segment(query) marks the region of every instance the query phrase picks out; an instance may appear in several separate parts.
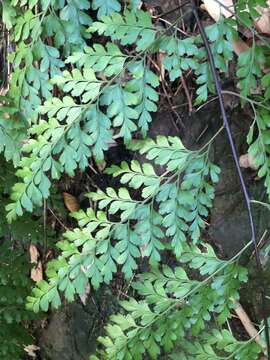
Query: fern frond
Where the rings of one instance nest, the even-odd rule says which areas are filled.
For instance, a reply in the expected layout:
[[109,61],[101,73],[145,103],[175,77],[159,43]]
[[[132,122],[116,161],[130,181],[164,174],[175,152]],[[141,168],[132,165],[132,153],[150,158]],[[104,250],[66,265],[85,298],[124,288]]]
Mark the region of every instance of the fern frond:
[[[250,128],[247,138],[247,141],[249,145],[249,149],[248,151],[252,158],[253,164],[252,164],[258,171],[258,175],[260,178],[264,178],[264,182],[268,198],[270,198],[270,165],[269,156],[270,152],[269,131],[269,111],[263,108],[259,109],[254,108],[255,114],[255,118],[254,122]],[[255,124],[258,130],[258,135],[259,136],[255,137]]]
[[117,13],[114,13],[110,16],[106,16],[102,17],[101,21],[93,23],[91,27],[89,28],[89,32],[98,32],[99,35],[103,35],[108,36],[113,40],[119,40],[122,45],[127,45],[136,44],[136,48],[137,52],[145,50],[153,45],[157,32],[157,30],[153,27],[151,17],[149,13],[144,11],[139,10],[135,12],[127,10],[124,10],[123,16]]
[[[70,286],[74,290],[69,299],[76,294],[78,285],[73,284],[80,275],[79,271],[72,277],[74,263],[83,266],[90,258],[96,265],[95,276],[91,273],[82,275],[83,279],[91,282],[96,287],[103,281],[108,282],[112,279],[112,275],[119,266],[125,277],[130,278],[137,267],[136,259],[142,257],[148,257],[151,264],[157,264],[161,259],[161,254],[164,249],[172,249],[180,259],[186,247],[186,234],[190,235],[194,243],[200,238],[200,229],[204,227],[204,219],[208,214],[208,210],[214,195],[213,187],[207,182],[211,176],[213,182],[218,180],[219,168],[209,162],[207,153],[202,154],[187,150],[178,138],[171,138],[159,137],[156,141],[148,139],[143,141],[141,152],[145,153],[159,162],[160,152],[167,153],[166,158],[171,170],[159,176],[155,172],[153,166],[148,163],[141,165],[136,161],[132,161],[130,165],[124,162],[119,166],[113,166],[105,172],[119,178],[121,182],[135,189],[140,189],[142,197],[135,200],[128,189],[121,187],[117,190],[110,187],[103,191],[99,189],[87,195],[97,204],[97,213],[90,209],[73,214],[83,229],[68,232],[65,237],[71,242],[65,240],[58,245],[61,250],[59,261],[60,266],[53,277],[49,277],[49,281],[41,295],[46,297],[46,292],[51,291],[50,284],[63,291],[59,284],[55,282],[59,277],[60,272],[69,278]],[[133,147],[139,146],[136,142]],[[34,297],[30,302],[35,302]],[[87,253],[90,248],[91,254]]]
[[[65,70],[62,75],[54,78],[52,82],[63,87],[63,92],[71,92],[72,97],[81,97],[82,103],[87,103],[92,101],[96,99],[100,92],[100,89],[103,82],[97,79],[94,72],[91,68],[89,69],[84,68],[82,74],[78,69],[74,69],[70,72]],[[55,98],[55,101],[60,99]],[[64,118],[66,117],[64,114]]]
[[115,12],[119,12],[121,10],[121,6],[118,0],[93,0],[92,4],[92,8],[95,10],[98,10],[97,15],[97,16],[100,20],[104,16],[110,15]]
[[136,94],[138,100],[137,101],[135,109],[139,115],[138,118],[138,125],[142,132],[143,136],[146,136],[150,124],[152,120],[151,113],[157,111],[157,102],[159,98],[158,91],[157,93],[156,89],[159,85],[159,81],[158,76],[154,73],[146,66],[144,61],[131,62],[128,69],[132,76],[133,76],[133,80],[128,82],[126,88],[128,91]]
[[251,92],[257,89],[258,85],[258,80],[262,75],[262,69],[266,60],[264,53],[262,49],[256,45],[254,40],[251,48],[240,54],[237,65],[238,67],[236,74],[238,76],[239,80],[238,84],[240,89],[243,96],[250,96]]
[[122,53],[122,52],[116,44],[107,42],[106,47],[100,44],[94,44],[92,48],[90,47],[85,47],[83,52],[75,52],[66,59],[66,63],[76,64],[80,67],[84,67],[88,69],[92,69],[96,72],[104,72],[105,77],[111,77],[111,76],[119,74],[123,68],[125,63],[129,56]]
[[17,167],[19,163],[20,159],[20,150],[22,146],[22,141],[26,138],[26,134],[28,125],[26,120],[17,107],[13,104],[12,100],[7,97],[1,96],[0,99],[1,104],[0,109],[0,152],[3,152],[5,159],[8,161],[12,160],[14,166]]
[[181,141],[178,137],[166,137],[161,135],[156,137],[156,141],[149,139],[144,140],[140,141],[135,141],[132,143],[128,144],[129,148],[134,151],[138,150],[142,154],[146,154],[146,159],[154,161],[157,165],[166,165],[167,171],[182,170],[186,165],[188,157],[193,153],[186,149],[183,145]]
[[[202,281],[190,279],[182,267],[171,268],[165,265],[160,271],[157,269],[141,275],[138,282],[133,285],[139,295],[143,296],[144,300],[137,301],[133,298],[127,301],[123,301],[121,304],[125,312],[111,318],[111,322],[106,328],[107,336],[99,339],[105,349],[104,358],[111,359],[123,359],[134,358],[143,359],[143,354],[147,354],[154,359],[160,354],[160,346],[167,352],[178,346],[183,349],[183,355],[188,356],[192,354],[191,349],[194,349],[194,355],[204,354],[205,349],[190,341],[190,334],[203,334],[202,330],[207,329],[207,323],[215,313],[223,314],[225,308],[229,310],[232,306],[232,300],[221,304],[221,308],[219,299],[224,299],[223,294],[217,294],[214,284],[219,281],[230,294],[239,295],[233,290],[235,284],[227,283],[227,279],[233,277],[237,283],[238,290],[241,282],[246,280],[246,273],[243,268],[235,264],[233,270],[227,268],[232,265],[228,261],[226,265],[215,256],[213,249],[208,246],[208,252],[215,261],[217,266],[210,271],[211,276]],[[245,350],[239,347],[239,342],[233,350],[243,351],[243,355],[247,354]],[[260,352],[259,347],[253,345],[254,353]],[[242,344],[248,347],[248,342]],[[217,355],[212,349],[212,355]],[[224,321],[220,315],[220,322]],[[237,341],[231,337],[232,342]],[[214,340],[211,344],[215,344]]]
[[141,165],[138,161],[132,159],[130,165],[126,162],[122,162],[120,166],[114,165],[110,168],[108,168],[104,171],[108,174],[110,174],[116,177],[121,175],[120,179],[120,183],[129,185],[131,188],[138,189],[143,185],[142,197],[146,199],[147,198],[156,193],[159,187],[160,183],[160,178],[155,172],[153,166],[149,163],[145,163]]

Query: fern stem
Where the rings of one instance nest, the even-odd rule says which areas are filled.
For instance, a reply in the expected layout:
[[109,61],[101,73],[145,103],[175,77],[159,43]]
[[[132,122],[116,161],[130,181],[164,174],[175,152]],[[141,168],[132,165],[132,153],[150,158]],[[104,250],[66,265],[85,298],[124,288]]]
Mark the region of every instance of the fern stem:
[[[235,164],[242,189],[248,213],[249,220],[251,232],[251,239],[254,246],[256,262],[259,273],[259,275],[262,275],[263,271],[261,260],[260,258],[256,236],[254,220],[251,207],[251,199],[249,195],[247,187],[245,183],[239,162],[239,158],[237,152],[230,127],[225,109],[221,86],[216,69],[213,54],[207,37],[198,14],[197,7],[194,0],[191,0],[194,15],[206,50],[210,66],[211,71],[214,81],[216,89],[220,107],[221,114],[223,119],[224,126],[226,131]],[[265,333],[266,343],[267,347],[268,359],[270,359],[270,346],[269,331],[266,310],[266,297],[264,289],[264,279],[260,285],[261,299],[261,311],[264,323],[265,329]],[[260,277],[263,279],[263,276]]]

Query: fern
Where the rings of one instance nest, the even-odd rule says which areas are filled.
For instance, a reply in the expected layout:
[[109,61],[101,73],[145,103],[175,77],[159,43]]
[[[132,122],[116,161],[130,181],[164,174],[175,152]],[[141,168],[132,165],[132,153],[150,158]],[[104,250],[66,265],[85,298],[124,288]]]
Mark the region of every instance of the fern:
[[[12,160],[17,169],[18,182],[13,186],[10,203],[6,206],[8,222],[12,222],[27,211],[32,212],[49,198],[53,183],[61,179],[64,173],[73,178],[79,170],[84,173],[92,160],[103,161],[110,144],[118,137],[130,151],[138,151],[145,160],[141,163],[135,160],[114,164],[106,169],[105,173],[120,182],[119,186],[103,188],[89,193],[91,207],[72,214],[79,226],[66,232],[57,244],[59,256],[47,264],[47,278],[38,283],[27,300],[27,308],[37,312],[60,307],[63,297],[72,302],[77,295],[83,295],[89,282],[95,290],[103,283],[111,283],[115,273],[120,272],[129,280],[136,275],[142,258],[148,258],[149,272],[139,275],[132,287],[136,297],[122,303],[123,311],[112,318],[106,329],[107,335],[99,339],[103,347],[99,355],[105,359],[179,358],[184,359],[255,359],[262,350],[254,341],[242,342],[235,339],[223,326],[230,317],[242,283],[247,281],[247,270],[238,264],[237,257],[227,261],[219,259],[210,245],[204,242],[204,233],[214,197],[214,185],[218,182],[220,170],[211,160],[208,145],[199,150],[187,150],[178,137],[159,136],[155,139],[146,138],[153,114],[158,108],[160,80],[175,82],[191,69],[196,83],[196,105],[205,101],[215,92],[206,53],[200,36],[179,36],[173,23],[169,28],[161,28],[157,19],[153,20],[149,12],[137,9],[139,1],[121,2],[117,0],[101,1],[12,0],[4,2],[2,8],[4,21],[11,32],[11,41],[16,48],[9,58],[13,68],[9,92],[0,111],[0,150],[8,161]],[[260,83],[260,97],[254,101],[256,118],[248,136],[249,152],[254,157],[259,177],[264,178],[268,194],[270,189],[269,170],[268,102],[269,98],[269,74],[262,75],[261,66],[268,63],[266,48],[253,42],[253,47],[239,57],[237,68],[240,97],[245,100]],[[221,19],[218,23],[205,28],[214,57],[216,69],[222,77],[226,77],[233,57],[231,44],[236,35],[236,21]],[[256,17],[256,1],[241,1],[237,5],[238,14],[245,23]],[[21,321],[24,311],[11,313],[5,309],[1,322],[13,316]],[[153,65],[156,55],[161,61],[165,71],[161,78]],[[163,265],[166,255],[171,256],[173,267]],[[16,301],[13,293],[7,290],[8,302]]]
[[[160,48],[166,55],[164,58],[163,63],[165,68],[169,73],[170,80],[173,81],[181,76],[186,71],[190,69],[194,70],[196,77],[196,82],[198,85],[196,92],[198,96],[196,100],[197,105],[207,100],[209,89],[213,94],[215,91],[214,86],[205,50],[201,45],[202,43],[200,37],[189,37],[182,39],[180,39],[175,36],[165,36],[162,40]],[[211,44],[211,49],[213,53],[217,69],[222,73],[227,73],[229,61],[233,59],[233,51],[231,43],[236,36],[236,34],[228,20],[221,19],[218,24],[207,26],[205,29],[207,36]]]
[[[262,108],[258,109],[254,108],[255,112],[255,118],[254,122],[251,127],[248,134],[247,139],[249,146],[249,153],[252,157],[255,166],[258,170],[258,176],[265,179],[264,182],[268,196],[270,198],[270,175],[269,152],[270,151],[269,144],[269,114],[268,110]],[[255,126],[258,130],[258,136],[255,135]]]
[[[29,146],[23,147],[29,154],[28,160],[24,159],[21,164],[25,169],[17,174],[24,179],[24,183],[18,183],[11,198],[16,200],[7,207],[9,222],[22,214],[22,208],[32,212],[33,207],[40,204],[43,198],[48,198],[51,181],[47,174],[51,172],[51,179],[59,179],[61,172],[73,176],[80,163],[80,170],[86,169],[90,156],[96,156],[98,161],[103,159],[103,152],[108,149],[108,144],[112,139],[115,132],[126,141],[131,140],[133,133],[139,129],[144,137],[147,133],[151,118],[151,113],[157,110],[158,93],[156,89],[159,84],[158,78],[146,64],[145,56],[140,59],[125,54],[114,44],[108,44],[106,48],[96,43],[92,48],[85,48],[84,52],[76,52],[67,58],[68,63],[76,64],[77,67],[70,71],[65,70],[60,74],[53,77],[51,83],[57,85],[65,94],[62,100],[50,96],[51,86],[45,95],[47,99],[39,109],[42,117],[47,116],[46,129],[43,124],[37,134],[35,125],[31,130],[31,137],[35,137]],[[157,30],[153,27],[149,14],[142,11],[133,12],[126,10],[123,16],[115,13],[108,17],[102,17],[102,21],[93,23],[89,29],[110,36],[112,40],[121,39],[123,45],[137,43],[137,51],[149,49],[157,43]],[[204,51],[198,50],[195,45],[191,48],[187,39],[182,42],[179,51],[200,58]],[[48,59],[44,58],[39,66],[47,70],[52,66],[51,75],[55,75],[62,63],[55,69],[55,61],[51,66]],[[208,31],[212,40],[224,35],[229,36],[227,27],[221,27],[221,33],[216,34],[216,28]],[[194,59],[190,59],[182,68],[186,70],[190,67],[204,69]],[[228,40],[224,41],[216,51],[228,54]],[[51,47],[45,46],[46,51],[57,58],[59,52]],[[171,53],[172,40],[166,49]],[[148,42],[143,46],[139,43],[143,40]],[[65,12],[69,13],[70,9],[65,6]],[[24,164],[28,161],[29,166],[27,170]],[[198,80],[199,84],[202,78],[200,74]],[[167,65],[168,70],[175,71]],[[40,176],[45,181],[39,181]],[[219,69],[223,67],[218,64]]]
[[[108,149],[108,144],[114,136],[114,129],[117,129],[118,135],[126,141],[130,140],[134,132],[139,128],[145,137],[151,120],[151,113],[157,110],[158,95],[156,88],[159,83],[157,76],[146,66],[145,57],[141,60],[124,53],[116,44],[108,44],[105,49],[100,43],[73,53],[67,58],[67,63],[77,64],[75,69],[61,73],[63,62],[59,58],[59,50],[33,38],[32,47],[27,47],[24,40],[20,42],[21,51],[14,55],[18,65],[25,59],[25,71],[14,74],[14,91],[18,92],[18,86],[24,88],[26,103],[22,98],[20,107],[26,108],[26,114],[37,114],[32,110],[40,104],[39,90],[42,89],[43,95],[47,99],[40,109],[41,117],[48,116],[51,124],[56,123],[50,118],[55,116],[62,123],[52,126],[51,131],[57,127],[59,137],[50,145],[51,153],[45,160],[46,164],[53,163],[61,171],[73,175],[80,161],[82,170],[86,167],[92,154],[100,161],[103,157],[103,152]],[[204,101],[208,95],[208,90],[213,91],[213,85],[206,59],[206,53],[202,47],[200,38],[188,38],[181,40],[163,35],[161,30],[154,27],[148,13],[141,11],[133,12],[127,9],[122,15],[115,13],[101,18],[101,20],[92,24],[89,31],[104,34],[114,40],[119,40],[122,45],[136,44],[139,52],[146,50],[156,52],[158,46],[168,54],[164,60],[164,65],[172,81],[190,68],[195,71],[199,85],[197,103]],[[206,31],[211,42],[217,68],[226,73],[228,69],[228,62],[232,57],[231,41],[235,34],[230,22],[221,19],[220,23],[207,27]],[[30,194],[23,191],[27,186],[18,185],[20,191],[15,191],[13,196],[16,200],[16,204],[10,205],[10,220],[21,214],[21,207],[31,211],[33,205],[40,203],[40,196],[36,201]],[[80,5],[69,3],[59,13],[59,21],[70,21],[70,13],[78,14],[91,6],[86,1]],[[47,14],[45,5],[40,18],[35,17],[34,26],[44,30],[44,37],[47,33],[46,19],[53,14]],[[53,77],[52,84],[56,84],[67,94],[62,100],[51,97],[52,85],[48,81],[48,73]],[[17,40],[29,38],[31,29],[24,34],[25,14],[21,19],[15,34]],[[38,191],[47,197],[50,184],[48,179],[45,192],[37,186]],[[40,61],[39,68],[33,67],[33,61]],[[83,145],[76,144],[75,137],[81,139]],[[33,16],[32,3],[27,16]],[[83,129],[78,125],[82,120],[84,124]],[[60,163],[55,159],[55,155],[60,156]],[[25,200],[25,207],[20,200],[23,196]],[[37,160],[33,167],[43,163]],[[243,84],[242,88],[247,89],[251,87]],[[40,169],[46,179],[47,173]],[[100,106],[105,107],[105,112],[100,110]],[[96,115],[89,121],[91,114]],[[34,171],[31,183],[36,175]],[[67,150],[62,152],[67,144]],[[141,45],[142,40],[147,43]],[[241,57],[239,65],[241,71]],[[33,79],[40,79],[34,83]],[[54,5],[57,11],[58,5]],[[49,171],[50,167],[44,167]]]
[[126,87],[129,92],[135,93],[137,98],[135,110],[138,114],[138,126],[141,130],[143,136],[146,136],[150,124],[152,120],[151,113],[157,111],[157,106],[156,104],[159,98],[159,96],[156,89],[159,85],[159,80],[156,74],[151,71],[145,64],[145,61],[138,61],[129,65],[129,70],[133,78],[132,80],[128,82]]
[[114,12],[111,16],[104,16],[100,22],[94,22],[88,31],[94,32],[98,32],[99,35],[103,35],[111,37],[112,40],[119,40],[122,45],[128,45],[136,43],[136,50],[141,51],[145,50],[153,45],[157,32],[157,30],[153,28],[152,21],[149,13],[142,11],[133,12],[128,10],[124,10],[123,16]]
[[[218,313],[220,325],[224,322],[233,306],[232,299],[239,296],[238,291],[239,283],[246,280],[246,270],[235,263],[227,264],[216,257],[212,248],[208,244],[206,256],[196,247],[197,257],[195,261],[192,257],[194,249],[183,254],[184,261],[190,262],[191,267],[196,269],[211,259],[212,264],[200,271],[204,275],[211,275],[207,279],[201,282],[189,278],[186,271],[181,267],[170,268],[165,265],[160,272],[158,269],[140,276],[139,281],[133,285],[139,295],[145,299],[137,302],[134,298],[121,302],[124,312],[112,317],[111,322],[106,328],[107,336],[99,338],[106,351],[101,352],[101,358],[118,359],[136,358],[141,359],[146,352],[154,359],[161,355],[160,346],[166,352],[170,352],[175,346],[183,349],[182,357],[194,355],[198,358],[210,358],[205,356],[213,355],[213,359],[220,359],[209,344],[214,345],[218,341],[232,343],[231,347],[227,349],[230,354],[236,350],[236,358],[244,359],[248,349],[239,348],[239,343],[225,331],[220,332],[216,331],[211,343],[207,338],[207,347],[202,346],[200,342],[194,344],[190,339],[191,334],[202,334],[202,339],[205,339],[204,333],[212,314]],[[260,348],[255,344],[243,343],[244,346],[251,346],[253,353],[250,357],[252,359],[260,352]],[[224,291],[229,295],[228,302],[219,299],[224,299]],[[217,293],[215,287],[218,282],[222,291]],[[218,347],[219,349],[226,352],[226,347]]]
[[241,92],[242,96],[247,96],[251,94],[252,90],[254,91],[257,87],[257,79],[262,76],[261,68],[262,68],[265,61],[264,53],[260,47],[256,46],[254,41],[252,47],[248,50],[240,54],[238,61],[238,68],[237,75],[240,79],[239,80],[239,85]]
[[245,25],[247,27],[252,27],[253,23],[253,20],[257,18],[260,14],[258,12],[258,6],[263,7],[261,8],[267,7],[267,4],[265,0],[261,0],[257,1],[252,0],[250,1],[242,0],[238,2],[236,6],[236,10],[238,17],[241,22],[241,24]]
[[98,0],[94,0],[92,6],[93,9],[96,10],[98,9],[97,16],[98,18],[102,18],[105,15],[110,15],[115,12],[119,12],[121,10],[121,6],[118,0],[104,0],[106,1]]
[[89,69],[93,69],[95,72],[104,71],[104,76],[108,77],[119,74],[123,68],[126,60],[128,60],[129,56],[124,54],[115,43],[107,43],[106,48],[100,44],[94,44],[92,48],[88,47],[84,48],[84,52],[75,52],[70,56],[66,59],[66,63],[76,64],[80,67],[85,67]]
[[190,69],[188,68],[195,69],[198,67],[198,63],[194,60],[193,56],[198,56],[199,50],[195,43],[195,39],[191,37],[184,39],[179,39],[175,37],[164,37],[161,46],[162,51],[166,52],[166,56],[163,61],[164,67],[169,73],[170,80],[173,81],[182,75],[183,71]]
[[[101,281],[109,282],[119,265],[127,278],[131,277],[137,267],[136,258],[143,257],[149,257],[150,263],[155,264],[161,260],[161,251],[168,247],[173,249],[177,256],[181,255],[186,239],[184,231],[188,233],[193,241],[197,242],[200,236],[200,231],[204,226],[204,219],[207,215],[214,194],[213,189],[206,181],[211,173],[215,182],[218,177],[219,169],[207,160],[207,153],[200,153],[188,151],[182,144],[179,138],[171,138],[159,137],[156,142],[152,140],[145,140],[143,148],[140,141],[132,145],[133,149],[140,145],[142,153],[147,153],[147,158],[154,159],[158,164],[162,158],[162,164],[166,163],[168,170],[158,177],[151,164],[140,165],[133,161],[130,166],[126,163],[122,163],[120,167],[114,166],[106,171],[114,176],[120,176],[120,181],[136,189],[142,188],[142,200],[135,200],[127,189],[121,187],[117,190],[110,188],[89,194],[90,198],[97,203],[98,211],[89,209],[86,213],[80,212],[74,215],[79,221],[81,228],[65,233],[66,240],[57,244],[62,251],[59,258],[48,271],[49,279],[48,283],[43,281],[29,299],[29,307],[36,311],[40,308],[46,311],[50,302],[56,307],[60,305],[58,290],[64,291],[67,298],[71,301],[76,293],[82,293],[89,279],[94,287],[98,287]],[[166,236],[171,238],[171,246],[166,239],[163,226],[167,229]],[[184,171],[183,181],[180,187],[180,175]],[[82,273],[81,268],[89,269],[89,270]],[[172,188],[176,190],[177,196],[173,194]],[[109,219],[106,215],[105,210],[109,213]],[[46,306],[43,305],[43,298],[45,302]]]
[[26,136],[26,131],[28,126],[26,120],[19,111],[17,107],[13,104],[12,100],[7,97],[0,97],[0,100],[2,104],[0,108],[0,152],[3,152],[5,159],[8,161],[12,160],[15,167],[19,164],[20,156],[21,143]]
[[252,342],[244,341],[237,341],[234,337],[229,331],[225,329],[221,331],[215,330],[210,333],[204,333],[200,339],[200,341],[193,342],[189,342],[182,345],[185,349],[185,350],[173,354],[169,356],[170,359],[175,360],[180,358],[184,360],[190,360],[195,358],[214,360],[224,359],[224,356],[232,356],[233,359],[247,359],[251,360],[257,358],[257,357],[261,350],[259,346],[253,341]]
[[[84,68],[82,72],[74,68],[71,73],[66,71],[60,76],[56,76],[52,81],[74,97],[64,96],[62,100],[55,98],[48,99],[40,108],[40,113],[48,116],[50,120],[47,122],[41,121],[39,125],[31,127],[31,135],[38,137],[25,146],[23,150],[30,153],[30,157],[22,160],[21,166],[26,168],[17,172],[18,176],[24,178],[24,183],[18,183],[15,188],[11,199],[16,201],[7,207],[9,221],[22,214],[22,208],[32,212],[33,205],[39,205],[42,199],[48,197],[51,183],[46,173],[50,170],[52,179],[58,179],[63,171],[73,177],[77,166],[83,171],[88,164],[89,157],[93,154],[100,161],[103,157],[103,151],[108,149],[108,144],[113,136],[111,128],[119,128],[119,135],[126,140],[130,139],[133,132],[137,130],[136,121],[144,134],[148,130],[148,125],[151,120],[150,113],[157,110],[155,103],[159,98],[155,88],[158,84],[158,80],[155,74],[148,69],[143,67],[143,61],[138,61],[129,68],[132,77],[136,70],[136,75],[127,83],[118,83],[111,85],[112,80],[101,80],[97,78],[93,70]],[[106,116],[98,106],[107,106]],[[74,98],[81,97],[82,103],[75,102]],[[109,49],[115,51],[116,46]],[[107,59],[107,52],[103,57]],[[105,72],[107,76],[113,74]],[[92,145],[94,153],[90,151]],[[27,170],[25,165],[28,161],[28,166]],[[68,61],[74,61],[71,57]]]

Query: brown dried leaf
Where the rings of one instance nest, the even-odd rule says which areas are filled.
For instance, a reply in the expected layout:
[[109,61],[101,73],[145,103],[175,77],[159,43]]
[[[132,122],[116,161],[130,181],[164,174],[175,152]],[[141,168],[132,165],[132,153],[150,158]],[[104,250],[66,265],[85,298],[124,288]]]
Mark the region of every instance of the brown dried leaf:
[[96,165],[100,173],[101,171],[101,174],[106,167],[106,162],[104,161],[99,161],[101,162],[96,162]]
[[111,139],[106,142],[107,143],[109,148],[115,147],[118,146],[117,142],[113,139]]
[[86,302],[88,297],[90,293],[91,287],[90,289],[90,285],[88,282],[85,288],[85,292],[83,294],[79,295],[80,298],[82,303],[84,304],[82,305],[86,305]]
[[[230,9],[230,11],[226,10],[226,8],[220,5],[217,1],[213,0],[203,0],[203,4],[201,6],[202,9],[207,11],[212,18],[217,22],[222,14],[225,17],[233,17],[234,10],[233,1],[231,0],[222,0],[222,2],[226,7]],[[270,34],[270,0],[268,0],[269,8],[264,8],[257,5],[256,9],[261,15],[255,22],[254,24],[258,31],[265,34]],[[232,45],[235,52],[238,55],[247,50],[250,47],[242,40],[234,41]]]
[[25,347],[24,346],[24,350],[28,355],[28,356],[33,358],[37,358],[37,356],[36,352],[41,349],[39,348],[41,347],[39,347],[35,345],[29,345]]
[[232,16],[231,12],[234,12],[234,8],[233,1],[231,0],[222,0],[223,5],[229,8],[232,11],[229,11],[224,7],[214,0],[203,0],[203,7],[216,22],[218,21],[221,15],[227,18]]
[[249,47],[244,41],[240,39],[241,40],[235,41],[233,41],[232,44],[234,52],[238,55],[239,55],[243,52],[249,49]]
[[157,63],[160,70],[160,77],[159,77],[161,81],[164,80],[165,76],[165,69],[163,63],[163,61],[166,55],[164,52],[159,52],[157,55]]
[[38,251],[36,246],[34,244],[30,244],[29,250],[30,256],[30,262],[33,263],[37,264],[39,256],[39,251]]
[[37,265],[33,268],[31,270],[31,279],[35,282],[37,282],[43,280],[43,272],[42,265],[41,261],[38,261]]
[[145,250],[146,250],[148,246],[149,245],[145,244],[141,246],[140,247],[140,251],[142,259],[143,258],[145,257]]
[[268,8],[259,7],[261,6],[256,7],[257,11],[261,14],[261,17],[258,18],[255,23],[255,26],[258,31],[265,34],[270,34],[270,0],[267,1],[268,5]]
[[72,195],[66,192],[63,192],[63,197],[64,203],[67,209],[71,212],[75,212],[79,210],[80,208],[80,206],[76,198]]
[[249,154],[245,154],[240,156],[239,161],[240,167],[245,168],[250,168],[256,171],[255,160],[253,156]]

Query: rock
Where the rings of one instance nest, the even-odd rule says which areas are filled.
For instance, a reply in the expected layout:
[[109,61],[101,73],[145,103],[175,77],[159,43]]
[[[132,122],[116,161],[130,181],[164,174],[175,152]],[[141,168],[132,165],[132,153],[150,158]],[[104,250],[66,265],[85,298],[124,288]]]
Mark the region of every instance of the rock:
[[[242,249],[244,245],[251,240],[251,234],[248,214],[241,187],[240,182],[225,131],[223,131],[216,139],[214,147],[214,162],[221,167],[220,181],[216,186],[216,195],[211,212],[209,234],[211,240],[225,257],[230,258]],[[246,137],[249,125],[246,119],[246,115],[240,110],[234,110],[232,117],[231,128],[235,141],[238,154],[247,150]],[[256,173],[250,169],[241,169],[251,197],[261,201],[265,200],[265,188],[262,180],[258,182],[254,180]],[[257,240],[259,240],[265,230],[269,227],[267,218],[268,216],[267,212],[268,210],[260,206],[253,206],[253,212],[256,229]]]
[[58,311],[52,314],[47,328],[42,331],[39,338],[40,351],[42,360],[88,360],[90,355],[95,353],[97,343],[95,339],[103,332],[103,328],[110,314],[117,312],[117,301],[116,297],[112,295],[109,289],[105,287],[90,296],[85,306],[79,301],[64,306]]

